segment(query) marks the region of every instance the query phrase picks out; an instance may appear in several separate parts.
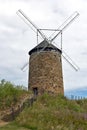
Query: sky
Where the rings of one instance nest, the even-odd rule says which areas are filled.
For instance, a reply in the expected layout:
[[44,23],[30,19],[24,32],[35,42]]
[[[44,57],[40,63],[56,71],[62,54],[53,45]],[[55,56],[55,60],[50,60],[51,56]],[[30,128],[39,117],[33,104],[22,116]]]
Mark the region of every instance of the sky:
[[[45,28],[58,29],[58,28],[73,12],[78,11],[80,15],[79,16],[79,17],[74,20],[63,32],[63,49],[69,56],[79,67],[80,68],[78,72],[77,72],[63,59],[62,58],[63,63],[62,65],[63,71],[64,89],[65,91],[81,89],[86,89],[87,87],[87,35],[87,1],[85,0],[34,0],[0,0],[0,80],[3,79],[10,81],[15,84],[23,85],[27,87],[28,81],[28,65],[25,71],[21,71],[21,66],[22,68],[24,64],[28,62],[29,58],[28,52],[34,47],[37,45],[37,38],[35,32],[33,32],[29,26],[15,13],[20,9],[40,28]],[[56,45],[60,46],[60,35],[55,41]],[[47,34],[48,36],[48,32],[43,32]]]

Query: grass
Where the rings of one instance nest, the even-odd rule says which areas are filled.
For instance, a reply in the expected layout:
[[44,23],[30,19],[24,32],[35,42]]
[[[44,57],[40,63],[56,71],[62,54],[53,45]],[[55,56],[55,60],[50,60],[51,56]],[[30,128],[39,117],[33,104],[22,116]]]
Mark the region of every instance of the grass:
[[[85,109],[85,107],[87,104],[87,100],[71,101],[60,95],[61,96],[53,96],[46,94],[43,95],[39,97],[38,98],[37,102],[33,104],[34,105],[30,108],[26,108],[20,115],[16,120],[17,123],[26,128],[28,128],[32,130],[87,130],[87,106]],[[85,105],[82,106],[82,102],[84,104],[85,102]]]
[[[70,100],[65,97],[61,95],[50,95],[46,93],[38,97],[37,100],[31,107],[26,106],[26,107],[20,114],[16,119],[14,122],[8,124],[8,125],[1,127],[0,126],[0,130],[87,130],[87,99],[77,100]],[[8,94],[1,94],[6,96],[3,97],[5,102],[5,97],[10,97],[13,99],[12,97],[14,97],[15,89],[10,92],[14,91],[13,92],[13,94],[8,92]],[[17,100],[19,100],[20,95],[24,94],[23,93],[20,89],[19,90],[18,95],[16,91],[17,96]],[[8,90],[10,90],[9,87]],[[11,101],[14,102],[14,100]],[[7,107],[9,106],[5,104],[7,106]]]
[[0,127],[0,130],[29,130],[29,129],[22,126],[20,126],[15,123],[8,123],[10,124],[3,126],[5,127]]
[[29,93],[23,89],[23,86],[16,86],[14,85],[10,82],[3,80],[1,80],[0,87],[0,110],[2,110],[10,108],[12,106],[16,105],[17,103],[18,101],[19,103],[20,98],[24,95]]

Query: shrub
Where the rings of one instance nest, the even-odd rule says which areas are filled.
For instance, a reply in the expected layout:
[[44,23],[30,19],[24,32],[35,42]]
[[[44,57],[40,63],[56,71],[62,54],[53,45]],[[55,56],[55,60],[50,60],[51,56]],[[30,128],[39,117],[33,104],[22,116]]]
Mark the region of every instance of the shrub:
[[10,107],[13,103],[15,105],[19,100],[20,96],[24,94],[22,93],[28,92],[24,90],[23,91],[23,86],[16,86],[14,85],[10,82],[6,81],[3,79],[2,81],[1,79],[0,88],[0,102],[1,106],[0,104],[0,109],[2,109],[6,107]]

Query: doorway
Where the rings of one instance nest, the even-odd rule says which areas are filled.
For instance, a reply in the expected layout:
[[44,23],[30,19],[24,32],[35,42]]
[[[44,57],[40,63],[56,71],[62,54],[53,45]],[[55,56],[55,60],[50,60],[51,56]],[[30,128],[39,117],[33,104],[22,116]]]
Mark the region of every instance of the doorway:
[[38,94],[38,88],[36,87],[37,88],[33,88],[34,95],[37,96]]

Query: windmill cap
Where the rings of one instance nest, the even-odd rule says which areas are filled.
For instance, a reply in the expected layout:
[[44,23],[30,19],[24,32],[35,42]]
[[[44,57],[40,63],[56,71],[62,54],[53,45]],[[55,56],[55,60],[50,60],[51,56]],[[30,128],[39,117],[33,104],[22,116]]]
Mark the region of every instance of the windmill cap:
[[30,55],[35,52],[46,51],[53,51],[51,50],[57,51],[61,53],[63,52],[58,48],[52,44],[47,42],[48,41],[44,40],[43,41],[31,50],[30,50],[28,54]]

